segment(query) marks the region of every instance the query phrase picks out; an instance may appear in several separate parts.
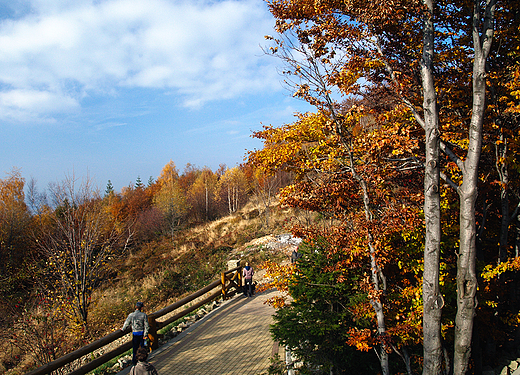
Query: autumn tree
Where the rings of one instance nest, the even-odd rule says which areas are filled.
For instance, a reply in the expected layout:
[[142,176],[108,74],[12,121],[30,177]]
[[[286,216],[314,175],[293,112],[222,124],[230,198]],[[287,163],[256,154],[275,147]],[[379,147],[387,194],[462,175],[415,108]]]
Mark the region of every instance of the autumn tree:
[[121,231],[126,231],[130,237],[134,245],[140,244],[153,238],[163,230],[163,223],[162,216],[159,209],[154,204],[154,200],[160,186],[155,183],[145,187],[143,184],[137,187],[133,186],[124,187],[120,194],[115,194],[108,199],[105,206],[112,212],[111,214],[117,221]]
[[188,192],[188,199],[192,208],[192,215],[196,215],[196,221],[200,222],[209,220],[215,217],[216,212],[215,199],[217,184],[217,176],[208,167],[204,167],[200,172]]
[[[399,1],[392,4],[330,1],[317,3],[309,0],[296,1],[273,1],[268,4],[277,19],[277,31],[282,35],[293,36],[278,39],[271,51],[281,56],[291,66],[287,72],[296,84],[295,95],[305,99],[331,114],[331,121],[336,123],[341,119],[332,113],[331,87],[346,95],[354,95],[373,100],[389,98],[406,107],[410,115],[424,131],[424,181],[426,236],[425,240],[423,285],[424,313],[424,373],[439,374],[442,366],[441,313],[444,303],[439,284],[439,267],[441,234],[439,193],[441,176],[458,193],[460,204],[460,227],[458,257],[458,295],[454,353],[454,374],[466,373],[469,358],[477,285],[475,262],[475,238],[476,232],[475,207],[478,179],[478,164],[481,156],[486,90],[486,64],[493,40],[496,1],[464,3]],[[302,53],[295,59],[294,46]],[[442,151],[448,159],[439,158]],[[459,94],[471,91],[471,96]],[[446,159],[451,165],[441,164]],[[463,125],[458,130],[455,124]]]
[[200,172],[199,168],[198,168],[194,165],[190,163],[187,163],[182,172],[178,177],[179,181],[179,185],[183,192],[187,193],[192,185],[194,184]]
[[26,233],[30,220],[30,215],[25,202],[24,186],[25,182],[19,170],[13,169],[6,178],[0,181],[0,273],[5,274],[12,267],[22,260],[23,254],[24,237],[28,234]]
[[[12,308],[9,312],[12,317],[13,321],[1,336],[3,340],[24,354],[22,361],[27,361],[27,357],[31,358],[37,366],[42,366],[61,357],[74,349],[77,342],[68,335],[67,316],[67,309],[49,293],[40,290],[36,286],[34,295],[30,298]],[[59,374],[66,374],[77,368],[78,364],[72,363],[52,373]]]
[[186,214],[188,210],[188,204],[186,198],[185,192],[182,190],[179,179],[178,171],[173,161],[170,161],[163,169],[160,176],[158,177],[157,182],[159,189],[154,198],[154,203],[164,214],[168,223],[169,232],[172,237],[181,220]]
[[38,236],[38,244],[50,270],[51,280],[56,280],[58,289],[61,295],[62,302],[72,310],[75,323],[84,330],[88,330],[88,316],[92,292],[103,276],[106,264],[122,236],[127,233],[120,233],[104,209],[102,200],[98,192],[92,185],[92,181],[88,177],[80,182],[73,176],[68,176],[63,182],[52,184],[49,189],[49,198],[52,211],[40,214],[40,232]]
[[[484,127],[483,153],[479,167],[482,171],[477,204],[480,208],[477,218],[479,223],[477,234],[477,258],[480,264],[486,264],[481,273],[479,304],[476,325],[474,343],[480,346],[503,345],[515,336],[505,322],[513,322],[512,316],[520,310],[520,296],[517,292],[520,288],[519,228],[520,188],[519,181],[518,154],[520,142],[520,130],[519,115],[520,98],[518,94],[520,76],[518,63],[520,56],[520,41],[517,36],[520,3],[514,1],[502,6],[499,2],[496,14],[496,29],[487,69],[488,90],[486,99],[487,107]],[[476,354],[474,357],[477,364],[487,357]]]
[[25,181],[19,170],[13,169],[5,178],[0,180],[0,294],[6,303],[1,310],[11,303],[16,303],[21,296],[29,291],[28,285],[32,276],[32,259],[30,252],[33,245],[30,240],[31,224],[31,215],[25,201],[25,195],[24,191]]
[[[395,320],[389,319],[385,312],[397,307],[396,301],[382,297],[393,293],[393,288],[398,288],[401,284],[392,282],[401,273],[394,270],[389,274],[389,260],[397,256],[400,243],[397,239],[404,234],[414,230],[418,219],[417,199],[421,199],[421,194],[416,194],[417,176],[404,178],[407,173],[376,161],[391,154],[392,150],[400,143],[402,157],[414,158],[413,151],[418,152],[417,142],[412,140],[406,132],[401,135],[398,110],[391,123],[380,129],[359,129],[360,111],[352,110],[342,113],[344,120],[341,131],[353,131],[357,125],[358,137],[350,139],[346,146],[335,130],[328,130],[329,117],[321,113],[300,115],[298,121],[278,128],[270,127],[255,133],[256,137],[264,140],[264,148],[250,153],[248,160],[268,175],[279,169],[289,171],[294,175],[295,182],[282,189],[281,202],[287,205],[320,213],[328,221],[309,227],[298,225],[292,228],[293,233],[311,242],[318,241],[329,256],[341,259],[334,267],[321,272],[343,271],[337,282],[350,284],[352,279],[358,279],[355,287],[342,287],[350,292],[347,299],[358,293],[353,288],[359,288],[365,295],[363,313],[349,310],[351,315],[363,316],[374,324],[375,329],[366,331],[355,325],[351,334],[359,339],[350,341],[361,348],[379,348],[377,352],[383,374],[390,372],[389,353],[393,350],[406,359],[406,345],[413,344],[413,340],[408,341],[397,334],[393,337],[389,334],[388,327],[399,333]],[[413,329],[417,330],[417,320],[411,317],[410,303],[406,304],[409,308],[407,315],[415,324]],[[409,181],[399,189],[392,188],[396,181]],[[417,288],[417,280],[409,280],[411,289]],[[402,269],[410,272],[408,263],[402,262]],[[380,142],[371,146],[369,141],[377,138]]]
[[237,174],[241,171],[235,167],[235,168],[228,170],[224,176],[222,177],[220,187],[224,189],[227,199],[227,205],[229,214],[236,212],[239,208],[241,192],[246,189],[241,189],[241,185],[245,184],[240,182],[246,180]]
[[218,182],[217,192],[218,200],[226,204],[228,213],[232,214],[237,211],[247,198],[247,180],[244,171],[239,167],[234,167],[232,168],[226,168],[225,171],[220,178]]
[[507,6],[502,6],[496,16],[496,29],[495,36],[496,42],[492,47],[488,78],[489,90],[487,121],[491,126],[487,128],[487,151],[493,156],[494,164],[489,163],[495,170],[492,175],[496,177],[494,187],[499,188],[500,202],[497,206],[500,223],[499,246],[497,263],[507,262],[511,258],[518,257],[518,246],[515,242],[514,237],[512,247],[510,236],[511,231],[518,233],[518,228],[516,224],[519,212],[520,192],[517,181],[518,163],[515,156],[518,152],[520,140],[519,128],[520,110],[520,68],[518,62],[520,58],[520,42],[516,36],[518,32],[519,1],[510,1]]

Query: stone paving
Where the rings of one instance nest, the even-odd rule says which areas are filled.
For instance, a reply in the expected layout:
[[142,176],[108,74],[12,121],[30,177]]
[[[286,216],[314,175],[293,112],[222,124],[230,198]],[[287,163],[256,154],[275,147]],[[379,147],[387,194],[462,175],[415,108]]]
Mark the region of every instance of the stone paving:
[[167,374],[192,375],[224,375],[229,374],[252,375],[267,374],[267,369],[270,364],[270,357],[278,351],[278,346],[272,341],[269,331],[269,326],[272,322],[272,315],[275,310],[264,302],[276,292],[268,291],[249,298],[239,295],[228,301],[189,329],[177,339],[165,345],[150,356],[149,362],[153,364],[161,375]]

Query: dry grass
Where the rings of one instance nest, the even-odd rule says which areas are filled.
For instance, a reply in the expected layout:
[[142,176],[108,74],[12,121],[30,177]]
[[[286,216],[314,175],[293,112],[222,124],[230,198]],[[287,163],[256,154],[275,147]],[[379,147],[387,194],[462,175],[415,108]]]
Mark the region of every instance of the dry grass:
[[[289,219],[297,217],[295,211],[274,206],[270,208],[269,227],[266,226],[261,207],[253,203],[249,203],[239,212],[212,222],[179,232],[174,242],[169,236],[144,244],[122,258],[115,260],[110,264],[109,277],[93,294],[89,317],[90,333],[92,337],[98,338],[121,327],[128,313],[132,311],[137,300],[143,301],[148,312],[156,311],[172,303],[179,298],[195,290],[217,278],[230,259],[246,259],[257,264],[268,258],[284,256],[283,251],[277,253],[266,248],[266,244],[272,241],[274,235],[288,232],[286,225]],[[20,373],[21,364],[29,360],[21,353],[10,352],[9,348],[0,347],[0,374],[15,374]],[[6,373],[6,367],[13,367],[13,355],[18,355],[18,366]]]

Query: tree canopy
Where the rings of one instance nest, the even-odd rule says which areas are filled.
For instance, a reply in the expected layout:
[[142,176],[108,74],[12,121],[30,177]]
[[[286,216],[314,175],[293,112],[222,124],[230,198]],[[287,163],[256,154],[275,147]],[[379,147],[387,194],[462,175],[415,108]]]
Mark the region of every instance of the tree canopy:
[[[283,203],[328,214],[349,224],[337,228],[335,237],[327,239],[327,251],[336,252],[335,241],[353,235],[369,256],[372,272],[368,284],[373,291],[387,296],[389,269],[386,263],[399,258],[403,247],[390,232],[376,229],[394,217],[410,218],[407,209],[417,216],[417,198],[422,200],[423,226],[415,219],[409,221],[424,233],[395,231],[408,240],[414,239],[423,250],[421,266],[422,298],[423,374],[439,374],[445,371],[464,375],[470,366],[479,367],[479,353],[470,364],[475,317],[486,316],[486,306],[477,305],[478,279],[517,269],[518,245],[509,233],[511,229],[518,230],[518,189],[509,174],[518,172],[514,155],[509,153],[518,144],[518,4],[513,1],[398,1],[387,3],[350,1],[272,0],[267,3],[275,18],[277,35],[266,37],[272,44],[264,50],[284,61],[285,82],[295,95],[316,106],[316,114],[299,116],[295,123],[265,130],[254,135],[264,140],[264,148],[250,156],[251,161],[268,169],[291,169],[300,180],[284,190]],[[381,344],[379,356],[383,373],[389,373],[387,336],[391,299],[377,297],[370,300],[375,314],[374,327]],[[294,229],[310,242],[323,235]],[[344,241],[339,248],[344,253],[352,252],[354,245]],[[452,343],[453,361],[446,360],[446,342]],[[312,117],[320,123],[310,130],[309,123]],[[518,314],[518,303],[508,313]],[[484,274],[477,260],[485,262]],[[380,244],[387,244],[384,253],[379,250]],[[395,280],[401,289],[404,278]],[[406,268],[413,271],[415,259]],[[446,301],[452,302],[456,308],[447,307]]]

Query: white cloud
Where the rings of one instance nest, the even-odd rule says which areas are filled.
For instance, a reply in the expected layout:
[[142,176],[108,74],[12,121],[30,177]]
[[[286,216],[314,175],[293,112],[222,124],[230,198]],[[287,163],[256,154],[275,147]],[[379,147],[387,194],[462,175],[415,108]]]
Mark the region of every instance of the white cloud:
[[106,130],[106,129],[118,127],[123,127],[128,125],[127,123],[111,122],[106,122],[104,123],[95,125],[97,126],[94,128],[98,131]]
[[259,46],[263,41],[263,36],[271,31],[273,22],[262,1],[256,0],[195,1],[191,0],[104,0],[98,1],[76,0],[32,0],[31,11],[16,19],[1,21],[0,26],[0,101],[0,116],[7,111],[39,113],[46,116],[54,112],[58,114],[75,107],[87,93],[107,95],[128,88],[147,88],[173,90],[182,95],[181,101],[187,106],[199,106],[209,101],[236,97],[242,93],[275,89],[279,87],[274,61],[263,56]]
[[48,116],[55,112],[69,112],[79,107],[79,103],[73,98],[47,91],[29,90],[18,89],[0,92],[0,106],[3,117],[10,119],[18,119],[24,121],[33,120],[39,117],[48,120]]

